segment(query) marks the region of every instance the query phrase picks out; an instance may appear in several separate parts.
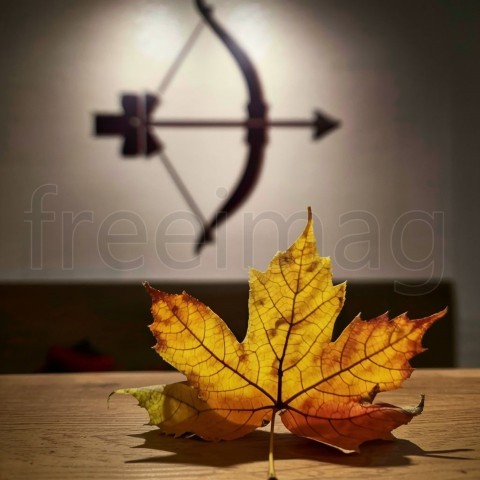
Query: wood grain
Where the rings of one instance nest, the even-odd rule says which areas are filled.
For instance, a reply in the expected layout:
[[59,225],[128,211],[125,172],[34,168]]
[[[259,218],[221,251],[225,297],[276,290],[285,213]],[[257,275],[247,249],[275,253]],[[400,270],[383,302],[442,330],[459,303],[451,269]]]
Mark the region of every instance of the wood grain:
[[[157,428],[145,425],[148,416],[131,397],[112,397],[107,409],[107,397],[112,390],[122,387],[167,383],[179,380],[182,376],[173,372],[145,373],[116,373],[89,374],[0,375],[0,479],[90,480],[193,478],[252,480],[266,478],[267,466],[268,432],[260,430],[240,440],[213,444],[193,439],[175,439],[160,436]],[[354,479],[395,478],[480,479],[480,369],[468,370],[417,370],[401,390],[378,396],[378,401],[389,401],[404,406],[418,403],[421,392],[426,394],[426,406],[423,414],[395,432],[398,439],[393,442],[374,442],[364,445],[360,454],[344,454],[306,439],[299,438],[287,432],[279,422],[275,449],[277,472],[280,480],[331,478]]]

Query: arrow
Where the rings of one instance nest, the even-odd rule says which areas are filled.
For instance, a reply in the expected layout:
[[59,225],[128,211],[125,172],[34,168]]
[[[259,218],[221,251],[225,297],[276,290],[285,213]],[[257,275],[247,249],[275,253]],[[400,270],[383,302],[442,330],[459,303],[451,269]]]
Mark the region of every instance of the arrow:
[[225,128],[239,127],[251,129],[264,129],[273,127],[296,128],[302,128],[309,127],[313,128],[313,138],[317,139],[329,131],[339,127],[339,122],[330,118],[316,110],[313,120],[292,119],[276,120],[271,120],[260,118],[259,119],[253,118],[239,121],[222,119],[212,120],[172,120],[170,119],[150,121],[145,123],[146,126],[164,127],[171,128],[210,128],[212,127]]
[[215,119],[211,120],[175,119],[151,120],[150,117],[159,102],[156,96],[149,94],[143,96],[131,94],[125,94],[120,97],[124,113],[119,115],[109,114],[97,114],[95,120],[95,135],[118,135],[124,138],[122,152],[124,156],[134,156],[140,154],[150,155],[163,149],[161,143],[150,131],[150,127],[177,128],[244,128],[252,130],[265,130],[272,127],[289,128],[313,128],[312,138],[316,140],[338,127],[340,123],[319,111],[315,111],[313,120],[295,119],[269,120],[268,118],[250,118],[242,120]]

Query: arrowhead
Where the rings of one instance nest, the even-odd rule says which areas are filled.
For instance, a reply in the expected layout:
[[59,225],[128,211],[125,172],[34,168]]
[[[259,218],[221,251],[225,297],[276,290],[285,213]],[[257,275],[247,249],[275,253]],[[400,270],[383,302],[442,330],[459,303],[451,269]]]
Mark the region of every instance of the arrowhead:
[[317,110],[315,113],[313,124],[314,128],[313,137],[314,140],[317,140],[326,134],[339,127],[341,122],[333,119],[329,117]]

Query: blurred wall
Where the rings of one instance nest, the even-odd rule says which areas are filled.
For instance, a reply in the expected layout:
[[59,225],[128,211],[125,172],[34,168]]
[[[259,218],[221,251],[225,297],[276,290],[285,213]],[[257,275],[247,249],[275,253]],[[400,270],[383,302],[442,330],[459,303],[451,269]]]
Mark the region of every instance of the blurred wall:
[[[208,245],[199,257],[193,254],[192,244],[200,228],[158,158],[121,160],[118,139],[93,137],[93,113],[119,111],[119,93],[154,91],[199,19],[190,1],[72,0],[20,0],[2,5],[0,40],[2,71],[0,78],[0,208],[1,214],[0,279],[6,281],[155,280],[246,281],[249,265],[264,269],[275,250],[285,248],[303,228],[307,204],[313,208],[321,253],[332,257],[336,278],[395,279],[411,298],[423,293],[425,280],[453,279],[458,297],[459,364],[480,366],[478,314],[473,272],[479,268],[476,249],[479,170],[478,153],[479,35],[474,23],[479,10],[477,1],[331,0],[262,1],[212,0],[217,18],[238,38],[257,65],[273,118],[309,118],[316,107],[342,122],[341,128],[313,143],[308,130],[271,129],[263,172],[255,191],[242,208],[219,229],[215,244]],[[206,27],[163,97],[156,118],[245,118],[247,98],[243,81],[231,56]],[[208,218],[235,186],[244,164],[246,149],[242,130],[157,130],[169,157]],[[414,289],[402,286],[405,279],[414,280]]]

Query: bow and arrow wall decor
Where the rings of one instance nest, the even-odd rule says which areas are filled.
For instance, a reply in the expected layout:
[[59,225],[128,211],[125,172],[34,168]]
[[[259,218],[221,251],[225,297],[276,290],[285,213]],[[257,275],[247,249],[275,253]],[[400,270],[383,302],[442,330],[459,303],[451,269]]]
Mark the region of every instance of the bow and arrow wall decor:
[[[271,119],[268,115],[268,107],[264,93],[264,89],[255,66],[245,51],[240,45],[215,17],[213,8],[203,0],[194,0],[194,4],[201,18],[184,45],[165,74],[154,94],[121,94],[122,113],[116,114],[99,113],[95,117],[95,131],[98,136],[111,135],[120,136],[123,142],[121,153],[124,158],[147,157],[154,156],[160,159],[169,175],[200,224],[200,231],[195,244],[195,250],[198,254],[205,244],[213,242],[215,229],[231,215],[240,208],[250,195],[257,183],[264,160],[268,130],[275,127],[296,128],[307,128],[312,130],[312,139],[317,140],[339,126],[339,122],[317,110],[311,119]],[[174,77],[205,26],[209,27],[230,53],[238,67],[246,86],[249,98],[246,119],[219,119],[199,120],[185,119],[177,120],[153,118],[161,105],[161,101]],[[206,217],[166,153],[166,148],[156,131],[167,128],[243,128],[246,132],[247,154],[243,171],[232,192],[223,202],[210,218]]]

